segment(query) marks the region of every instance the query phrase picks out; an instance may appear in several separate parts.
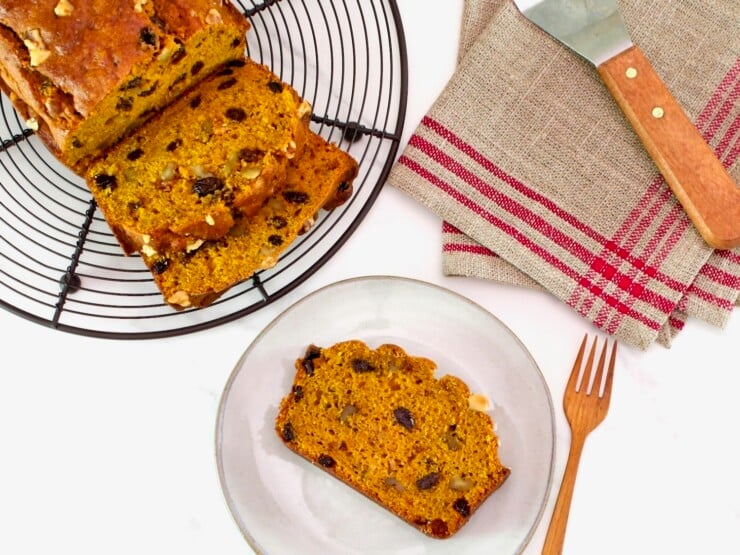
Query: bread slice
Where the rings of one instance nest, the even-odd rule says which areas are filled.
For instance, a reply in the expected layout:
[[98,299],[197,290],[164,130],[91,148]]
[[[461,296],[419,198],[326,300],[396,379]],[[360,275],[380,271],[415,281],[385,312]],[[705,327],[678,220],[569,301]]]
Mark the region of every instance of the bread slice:
[[291,391],[282,399],[275,421],[276,433],[289,449],[381,505],[421,532],[435,538],[447,538],[456,533],[491,494],[505,482],[511,471],[498,460],[498,440],[490,416],[481,410],[480,395],[472,396],[466,384],[455,376],[433,377],[437,364],[426,358],[410,356],[398,345],[384,344],[373,350],[361,341],[347,340],[326,348],[311,346],[295,363],[296,372]]
[[288,162],[300,154],[305,143],[311,108],[294,89],[282,81],[266,67],[247,58],[228,63],[118,144],[90,167],[86,175],[87,182],[102,213],[127,255],[141,249],[148,254],[191,250],[201,241],[219,239],[229,231],[239,216],[251,216],[284,181]]
[[253,216],[241,218],[227,235],[218,240],[195,244],[190,252],[158,252],[142,251],[142,257],[153,274],[154,280],[167,302],[175,308],[202,307],[211,303],[232,286],[249,278],[257,271],[275,266],[280,256],[296,238],[310,226],[321,208],[331,209],[346,201],[352,193],[352,182],[358,174],[358,163],[345,152],[316,134],[310,132],[302,156],[292,160],[288,167],[285,185],[273,196],[266,201]]
[[219,0],[97,0],[93,2],[69,0],[4,0],[0,9],[0,84],[29,126],[35,129],[52,152],[65,164],[81,173],[90,159],[144,121],[155,110],[164,106],[223,63],[243,56],[249,23],[231,2]]

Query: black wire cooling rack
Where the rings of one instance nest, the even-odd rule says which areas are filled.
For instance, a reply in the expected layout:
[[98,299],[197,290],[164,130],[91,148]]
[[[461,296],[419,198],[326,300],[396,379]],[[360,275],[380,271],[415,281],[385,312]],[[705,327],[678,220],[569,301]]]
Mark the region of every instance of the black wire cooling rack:
[[397,152],[405,118],[407,94],[407,66],[405,41],[399,12],[394,0],[276,0],[261,2],[233,1],[251,22],[246,51],[251,58],[268,66],[313,105],[311,129],[348,151],[361,164],[351,200],[329,213],[322,212],[315,225],[286,251],[276,266],[231,289],[211,306],[178,312],[165,304],[141,258],[124,256],[82,180],[57,162],[18,116],[4,95],[0,109],[0,306],[22,317],[65,332],[108,338],[154,338],[183,334],[210,328],[255,312],[294,289],[326,263],[356,229],[380,192]]

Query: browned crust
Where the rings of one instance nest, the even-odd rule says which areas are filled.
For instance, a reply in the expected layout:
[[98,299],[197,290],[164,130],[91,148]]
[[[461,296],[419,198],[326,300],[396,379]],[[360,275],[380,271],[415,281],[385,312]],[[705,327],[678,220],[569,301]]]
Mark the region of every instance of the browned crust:
[[[19,82],[28,79],[28,53],[22,42],[24,33],[31,29],[38,29],[50,53],[49,57],[33,71],[35,81],[49,80],[62,90],[74,95],[74,108],[83,117],[89,115],[106,95],[129,77],[136,64],[147,63],[152,55],[140,47],[139,36],[141,29],[152,24],[148,14],[149,6],[143,1],[141,11],[134,10],[134,0],[101,0],[72,2],[75,8],[71,17],[59,17],[53,12],[59,0],[4,0],[0,6],[0,23],[4,28],[6,36],[13,33],[17,46],[5,52],[3,58],[5,63],[12,57],[22,60],[25,71],[17,73]],[[249,24],[230,2],[218,0],[155,0],[152,5],[156,14],[170,33],[185,41],[206,25],[205,18],[209,10],[216,8],[227,23],[241,26],[246,33]],[[37,90],[26,90],[22,97],[36,96]]]
[[289,442],[284,441],[281,436],[279,428],[275,428],[283,444],[296,454],[316,467],[339,480],[366,498],[374,502],[379,506],[387,510],[402,521],[418,530],[425,535],[435,539],[447,539],[455,535],[470,519],[490,496],[502,486],[509,477],[511,472],[509,468],[504,469],[504,478],[483,497],[480,498],[477,502],[470,506],[470,512],[468,517],[457,527],[453,529],[446,527],[441,529],[433,526],[432,521],[421,523],[405,518],[401,515],[393,510],[379,498],[375,497],[368,492],[337,475],[329,469],[323,466],[316,460],[311,459],[297,449]]
[[[136,71],[155,63],[158,53],[141,45],[141,33],[144,28],[165,28],[170,40],[187,41],[195,32],[207,28],[207,14],[212,10],[218,10],[220,21],[243,34],[249,29],[249,22],[230,2],[219,0],[149,0],[141,2],[141,9],[137,9],[135,0],[94,0],[79,2],[71,1],[73,12],[68,16],[59,16],[54,13],[59,0],[4,0],[0,5],[0,76],[4,81],[13,104],[26,120],[37,120],[41,140],[59,160],[79,174],[95,152],[78,152],[79,143],[74,135],[90,120],[98,116],[98,108],[104,100],[112,98]],[[145,116],[133,117],[121,130],[122,134],[145,121]],[[45,56],[40,63],[32,64],[31,50],[44,52]],[[110,144],[116,137],[101,137],[101,147]]]

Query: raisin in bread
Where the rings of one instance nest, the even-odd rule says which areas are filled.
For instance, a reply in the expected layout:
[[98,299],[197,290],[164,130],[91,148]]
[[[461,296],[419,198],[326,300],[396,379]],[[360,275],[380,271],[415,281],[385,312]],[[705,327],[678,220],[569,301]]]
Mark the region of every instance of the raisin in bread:
[[257,271],[274,266],[280,256],[296,238],[310,227],[321,208],[332,209],[347,200],[352,192],[352,182],[358,174],[358,163],[345,152],[316,134],[310,132],[302,155],[289,163],[284,187],[262,205],[253,216],[239,219],[228,235],[218,240],[195,244],[190,252],[160,252],[142,251],[142,257],[154,276],[154,280],[167,302],[176,309],[207,306],[232,286],[249,278]]
[[296,373],[290,393],[281,401],[275,424],[278,435],[291,450],[367,496],[425,534],[437,538],[446,538],[455,534],[490,495],[505,482],[510,472],[498,459],[498,441],[490,416],[480,410],[466,384],[450,374],[436,380],[434,362],[425,358],[410,356],[400,346],[385,344],[374,350],[361,341],[350,340],[325,348],[310,346],[304,356],[295,362]]
[[86,166],[88,159],[141,123],[153,111],[163,106],[224,62],[242,57],[245,45],[244,35],[250,25],[228,0],[98,0],[92,1],[58,0],[3,0],[0,4],[0,84],[22,116],[58,158],[77,171]]
[[103,215],[126,253],[142,250],[146,253],[192,250],[200,241],[222,238],[233,227],[237,215],[250,216],[284,181],[289,160],[299,155],[305,143],[311,108],[290,86],[284,83],[266,67],[248,59],[231,61],[182,96],[92,164],[86,175],[86,180]]

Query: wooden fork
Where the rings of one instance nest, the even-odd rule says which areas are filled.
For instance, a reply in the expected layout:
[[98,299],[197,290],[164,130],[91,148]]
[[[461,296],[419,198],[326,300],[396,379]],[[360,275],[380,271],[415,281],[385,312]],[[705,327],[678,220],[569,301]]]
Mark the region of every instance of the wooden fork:
[[567,384],[563,401],[564,412],[571,428],[571,443],[569,455],[560,489],[542,551],[543,555],[560,555],[562,551],[573,491],[581,454],[587,435],[602,422],[608,411],[611,393],[617,345],[614,340],[604,386],[601,392],[608,341],[606,339],[598,362],[596,374],[590,388],[589,385],[597,342],[596,337],[583,370],[583,378],[579,380],[581,365],[588,337],[586,333],[581,345]]

